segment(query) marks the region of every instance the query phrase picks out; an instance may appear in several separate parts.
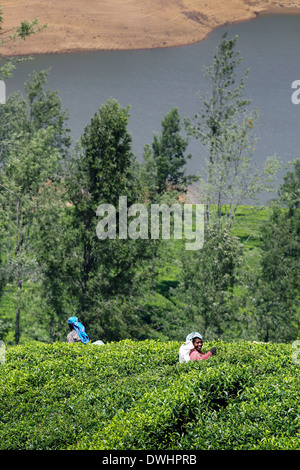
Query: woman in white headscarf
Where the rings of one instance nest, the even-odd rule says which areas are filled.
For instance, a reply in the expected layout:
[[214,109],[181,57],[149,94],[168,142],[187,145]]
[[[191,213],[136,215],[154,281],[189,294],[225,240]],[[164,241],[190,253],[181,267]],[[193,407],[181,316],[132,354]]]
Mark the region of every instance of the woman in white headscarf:
[[217,348],[213,347],[205,354],[202,352],[203,340],[202,336],[197,332],[193,332],[187,335],[185,343],[180,347],[179,352],[179,362],[182,363],[187,362],[191,360],[206,360],[211,356],[216,353],[216,349]]

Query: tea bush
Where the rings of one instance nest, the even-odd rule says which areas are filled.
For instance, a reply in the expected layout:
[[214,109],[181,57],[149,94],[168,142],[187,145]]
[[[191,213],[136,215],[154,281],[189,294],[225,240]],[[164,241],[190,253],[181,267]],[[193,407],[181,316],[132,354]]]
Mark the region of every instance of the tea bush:
[[[6,362],[0,366],[0,449],[110,449],[153,449],[157,450],[178,449],[299,449],[299,365],[293,363],[291,344],[254,344],[247,342],[226,343],[220,341],[216,344],[217,354],[205,361],[178,364],[178,351],[180,343],[149,340],[137,342],[126,340],[118,343],[109,343],[104,346],[58,343],[51,344],[33,343],[15,347],[8,347],[6,351]],[[205,351],[213,345],[205,344]]]

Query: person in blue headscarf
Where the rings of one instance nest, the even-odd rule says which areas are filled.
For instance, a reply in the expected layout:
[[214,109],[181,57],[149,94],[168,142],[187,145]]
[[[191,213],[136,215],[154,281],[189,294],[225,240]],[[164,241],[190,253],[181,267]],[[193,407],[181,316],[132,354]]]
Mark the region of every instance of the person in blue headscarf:
[[70,332],[67,336],[67,342],[69,343],[73,343],[80,342],[85,344],[89,342],[89,338],[86,332],[85,331],[85,327],[78,321],[78,317],[73,316],[68,318],[68,323],[71,331]]

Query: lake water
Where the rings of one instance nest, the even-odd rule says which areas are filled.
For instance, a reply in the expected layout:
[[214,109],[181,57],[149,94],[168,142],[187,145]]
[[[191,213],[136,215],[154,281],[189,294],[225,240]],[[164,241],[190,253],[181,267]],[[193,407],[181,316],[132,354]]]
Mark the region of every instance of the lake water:
[[[167,112],[176,106],[182,118],[193,115],[199,110],[200,102],[198,95],[204,96],[208,89],[203,74],[203,67],[210,65],[216,47],[220,42],[224,32],[228,32],[228,38],[238,35],[238,48],[243,58],[240,68],[244,71],[249,68],[250,72],[246,84],[246,96],[251,99],[253,107],[258,107],[260,116],[256,133],[259,139],[253,160],[259,165],[268,156],[276,154],[285,163],[299,156],[300,142],[300,105],[293,104],[291,98],[293,91],[291,87],[293,81],[300,80],[300,15],[274,15],[260,17],[255,20],[221,28],[211,33],[207,39],[194,45],[163,49],[130,51],[106,51],[71,54],[54,54],[35,56],[33,61],[19,64],[13,78],[6,81],[7,94],[17,90],[23,90],[23,85],[31,71],[38,71],[52,67],[48,79],[48,86],[59,92],[64,108],[68,109],[70,116],[69,122],[73,139],[77,140],[90,120],[101,104],[111,97],[116,99],[124,107],[131,106],[129,130],[132,134],[133,142],[133,151],[141,161],[144,145],[152,142],[154,132],[160,132],[161,121]],[[199,173],[203,159],[203,151],[196,140],[191,140],[189,151],[193,157],[188,166],[188,172]],[[282,180],[284,170],[279,174],[278,186]]]

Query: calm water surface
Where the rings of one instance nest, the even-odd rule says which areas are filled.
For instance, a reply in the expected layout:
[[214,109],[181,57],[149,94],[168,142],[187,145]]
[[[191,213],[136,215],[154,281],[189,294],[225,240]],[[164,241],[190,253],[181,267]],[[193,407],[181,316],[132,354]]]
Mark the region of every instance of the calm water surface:
[[[202,97],[208,90],[203,74],[203,67],[211,64],[215,48],[220,43],[223,33],[228,31],[228,38],[239,35],[238,45],[242,58],[241,71],[250,70],[246,85],[246,95],[259,110],[259,124],[256,131],[259,140],[253,160],[259,165],[268,156],[276,154],[286,163],[299,156],[300,142],[300,105],[294,105],[291,100],[292,92],[291,85],[294,80],[300,80],[300,15],[274,15],[261,17],[256,20],[218,29],[211,34],[206,40],[194,45],[165,49],[130,51],[107,51],[72,54],[53,54],[36,56],[32,62],[19,64],[13,78],[7,81],[7,93],[23,89],[23,85],[32,71],[38,71],[52,67],[47,81],[50,88],[58,90],[64,107],[68,109],[70,116],[69,122],[73,139],[77,140],[90,120],[101,104],[111,97],[117,99],[122,106],[131,106],[129,127],[133,140],[133,151],[141,161],[144,145],[152,142],[153,132],[160,132],[160,123],[167,112],[173,107],[177,106],[181,117],[192,116],[200,109],[199,93]],[[188,166],[189,172],[196,173],[200,172],[203,159],[203,150],[194,139],[190,144],[189,152],[194,156]],[[279,185],[281,181],[283,170],[278,181]]]

